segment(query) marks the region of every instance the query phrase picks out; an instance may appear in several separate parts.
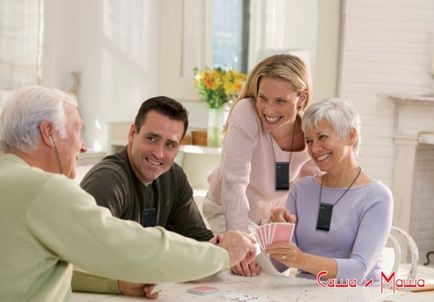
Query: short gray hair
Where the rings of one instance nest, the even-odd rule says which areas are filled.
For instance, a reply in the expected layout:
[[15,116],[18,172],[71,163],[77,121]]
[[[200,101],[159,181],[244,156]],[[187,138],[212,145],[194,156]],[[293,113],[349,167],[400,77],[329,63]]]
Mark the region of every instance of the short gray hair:
[[76,106],[77,102],[73,96],[57,89],[47,88],[39,86],[30,86],[13,91],[3,105],[0,114],[0,151],[5,151],[6,148],[13,148],[21,151],[28,152],[34,150],[37,146],[39,142],[39,126],[42,121],[47,121],[51,122],[62,137],[65,137],[64,110],[64,103],[67,102]]
[[304,114],[302,122],[302,129],[304,133],[314,127],[317,127],[319,122],[323,120],[327,121],[341,139],[347,139],[351,129],[355,129],[356,135],[356,140],[353,146],[355,156],[357,156],[360,147],[361,139],[361,126],[360,117],[358,113],[350,103],[338,98],[330,98],[311,105]]

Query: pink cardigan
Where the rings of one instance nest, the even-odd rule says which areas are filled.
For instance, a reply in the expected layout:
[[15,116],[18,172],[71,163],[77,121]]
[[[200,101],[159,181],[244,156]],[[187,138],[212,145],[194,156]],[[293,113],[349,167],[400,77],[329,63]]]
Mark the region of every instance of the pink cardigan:
[[[229,126],[225,134],[220,165],[208,177],[209,186],[208,197],[213,201],[221,205],[225,211],[226,228],[248,231],[248,219],[252,220],[258,224],[268,221],[271,208],[278,206],[284,206],[288,195],[288,191],[275,191],[275,161],[288,162],[291,152],[282,151],[269,133],[264,132],[253,99],[243,99],[236,105],[230,117]],[[304,164],[310,160],[306,147],[302,152],[293,152],[290,165],[290,172],[291,182],[298,177]],[[303,174],[313,174],[319,171],[317,167],[312,164],[308,164]],[[273,155],[273,143],[275,155]]]

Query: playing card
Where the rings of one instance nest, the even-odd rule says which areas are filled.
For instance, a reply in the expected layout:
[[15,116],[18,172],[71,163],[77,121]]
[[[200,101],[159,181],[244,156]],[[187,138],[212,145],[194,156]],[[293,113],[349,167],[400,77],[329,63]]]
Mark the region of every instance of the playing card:
[[264,226],[260,226],[262,227],[259,229],[262,240],[262,244],[264,248],[266,247],[267,243],[267,238],[266,231]]
[[265,243],[265,247],[266,246],[270,244],[272,239],[271,236],[271,224],[267,223],[269,224],[264,225],[265,229],[265,233],[267,237],[266,236],[267,242]]
[[257,241],[259,245],[261,250],[265,249],[264,248],[262,240],[262,236],[260,234],[260,230],[258,227],[255,231],[255,236],[256,234]]
[[271,224],[262,225],[256,229],[256,236],[258,240],[259,245],[262,250],[265,250],[266,246],[274,242],[287,242],[291,241],[294,227],[294,223],[269,223]]
[[272,242],[287,242],[291,241],[293,232],[294,224],[292,223],[274,223],[275,227],[274,233],[273,235]]
[[275,223],[271,223],[270,225],[269,232],[269,243],[267,244],[271,244],[273,242],[275,233],[276,225]]
[[196,286],[198,287],[194,287],[187,290],[188,293],[199,295],[207,295],[217,293],[219,292],[219,289],[214,287],[206,286]]

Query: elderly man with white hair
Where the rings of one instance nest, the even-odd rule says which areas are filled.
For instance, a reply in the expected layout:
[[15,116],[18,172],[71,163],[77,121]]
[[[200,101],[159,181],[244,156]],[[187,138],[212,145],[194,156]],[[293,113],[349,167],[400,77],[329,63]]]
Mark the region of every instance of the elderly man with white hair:
[[189,239],[165,230],[161,227],[143,228],[140,224],[113,217],[108,209],[97,206],[93,197],[81,189],[74,181],[76,160],[80,152],[86,151],[81,135],[82,123],[75,100],[69,95],[56,89],[33,86],[16,91],[3,105],[0,117],[0,146],[4,153],[0,158],[0,272],[0,301],[70,301],[72,264],[99,276],[138,283],[178,282],[201,278],[234,265],[243,259],[252,260],[255,250],[252,239],[239,232],[231,231],[220,237],[218,246]]

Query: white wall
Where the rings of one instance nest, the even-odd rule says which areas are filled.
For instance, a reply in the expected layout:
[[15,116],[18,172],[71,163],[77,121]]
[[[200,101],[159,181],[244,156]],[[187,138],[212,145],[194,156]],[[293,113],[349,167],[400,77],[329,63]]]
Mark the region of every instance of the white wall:
[[347,0],[344,9],[343,24],[344,28],[343,37],[341,77],[339,95],[350,100],[354,103],[361,115],[362,125],[362,143],[360,155],[360,162],[367,172],[392,187],[393,147],[393,119],[394,109],[393,104],[378,97],[379,93],[404,93],[418,95],[432,93],[433,79],[428,73],[430,63],[434,29],[434,0]]
[[320,100],[326,98],[333,97],[337,95],[340,53],[340,32],[342,7],[341,9],[343,0],[328,0],[326,1],[318,0],[318,16],[317,27],[318,25],[316,56],[316,64],[313,76],[314,93],[313,94],[315,100]]
[[[71,71],[81,71],[81,85],[78,95],[80,110],[86,126],[84,137],[89,148],[97,150],[106,150],[107,134],[107,122],[131,121],[142,101],[150,97],[163,93],[177,84],[182,86],[193,85],[193,81],[184,82],[176,81],[168,86],[161,78],[169,74],[176,74],[176,70],[167,72],[164,68],[171,57],[164,55],[164,51],[173,47],[166,47],[173,38],[160,38],[166,34],[162,30],[171,21],[179,27],[174,18],[162,18],[168,13],[164,9],[168,4],[179,6],[179,2],[152,0],[130,0],[126,1],[106,0],[45,0],[44,40],[42,64],[42,85],[59,88],[68,91],[72,88]],[[328,55],[336,46],[336,35],[323,32],[325,28],[336,27],[336,8],[340,0],[329,0],[327,5],[321,4],[322,9],[332,6],[332,15],[321,13],[328,25],[317,30],[327,42],[316,45],[317,15],[316,0],[304,1],[274,1],[262,2],[277,13],[281,13],[280,8],[285,8],[283,14],[297,17],[286,22],[287,26],[279,30],[281,19],[275,18],[265,26],[276,25],[273,37],[263,33],[263,44],[259,47],[284,48],[303,48],[310,49],[312,63],[316,64],[316,46],[323,57],[323,62],[336,62]],[[190,113],[190,124],[192,128],[207,128],[207,109],[204,103],[184,98],[180,94],[170,93],[169,96],[181,100]],[[326,77],[322,76],[324,88],[319,88],[326,93],[316,93],[316,97],[331,96],[335,92],[336,71],[325,64],[327,71]],[[180,64],[171,63],[169,67],[174,68]],[[182,48],[175,53],[181,57]],[[310,22],[304,22],[308,18],[312,18]],[[266,44],[265,37],[270,40]]]
[[426,259],[425,256],[428,251],[434,250],[434,222],[433,218],[434,214],[433,198],[434,194],[434,188],[433,184],[434,174],[434,146],[419,145],[417,149],[417,153],[415,166],[413,188],[413,199],[411,211],[411,216],[410,233],[414,239],[420,251],[420,258],[424,263]]
[[71,71],[81,71],[81,87],[78,93],[80,110],[86,126],[84,135],[88,147],[98,150],[105,149],[107,140],[107,121],[129,121],[133,119],[142,101],[152,96],[158,95],[159,87],[159,30],[160,2],[156,0],[138,0],[120,1],[98,0],[91,1],[83,0],[45,0],[44,47],[42,85],[54,87],[69,91],[72,84]]

